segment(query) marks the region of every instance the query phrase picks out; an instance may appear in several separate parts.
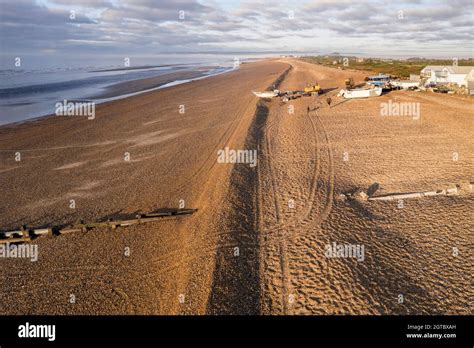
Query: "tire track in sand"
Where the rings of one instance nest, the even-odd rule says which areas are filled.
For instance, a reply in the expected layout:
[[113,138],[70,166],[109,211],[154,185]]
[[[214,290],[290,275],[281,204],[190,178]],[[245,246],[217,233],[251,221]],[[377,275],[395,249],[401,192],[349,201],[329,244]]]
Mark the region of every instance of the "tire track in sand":
[[[262,247],[270,242],[269,236],[272,230],[276,233],[279,255],[279,264],[281,275],[281,305],[284,314],[291,314],[293,308],[289,305],[291,292],[291,274],[289,270],[288,251],[288,241],[297,234],[310,231],[319,226],[328,216],[332,208],[334,193],[334,165],[332,147],[326,129],[319,116],[317,109],[310,112],[308,111],[305,116],[309,120],[315,142],[313,154],[315,166],[312,175],[310,185],[310,190],[304,210],[286,222],[281,217],[281,208],[279,202],[279,196],[282,196],[279,187],[275,169],[273,161],[276,157],[275,152],[275,146],[272,137],[278,136],[278,132],[273,131],[278,124],[278,119],[267,123],[263,134],[265,139],[264,143],[265,158],[269,168],[268,173],[270,177],[272,200],[275,208],[276,222],[274,225],[266,226],[261,227],[262,238],[265,242]],[[327,153],[326,157],[328,164],[326,183],[326,197],[325,204],[320,212],[316,203],[317,189],[317,185],[321,172],[321,148]],[[263,269],[261,272],[265,272],[268,267],[267,259],[263,257],[264,261],[260,264]],[[259,182],[262,182],[262,173],[259,169]],[[259,200],[263,199],[262,193],[259,191]],[[322,133],[321,141],[318,132]]]

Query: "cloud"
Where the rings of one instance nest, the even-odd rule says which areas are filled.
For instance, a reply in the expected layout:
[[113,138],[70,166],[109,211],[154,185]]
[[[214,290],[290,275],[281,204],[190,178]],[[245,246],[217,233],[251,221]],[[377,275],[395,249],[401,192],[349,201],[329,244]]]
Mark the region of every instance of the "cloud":
[[[309,50],[337,46],[343,49],[353,47],[375,51],[380,50],[394,52],[402,46],[414,49],[431,45],[441,51],[445,49],[448,55],[454,41],[467,55],[472,54],[474,1],[468,0],[369,1],[331,0],[290,2],[286,1],[244,0],[231,6],[226,1],[170,0],[77,0],[73,2],[66,0],[2,0],[0,4],[0,33],[2,50],[16,54],[47,52],[51,54],[74,54],[78,53],[105,54],[124,52],[128,54],[139,52],[148,54],[179,51],[233,50],[238,49],[271,50],[287,49]],[[70,19],[70,10],[75,10],[75,20]]]

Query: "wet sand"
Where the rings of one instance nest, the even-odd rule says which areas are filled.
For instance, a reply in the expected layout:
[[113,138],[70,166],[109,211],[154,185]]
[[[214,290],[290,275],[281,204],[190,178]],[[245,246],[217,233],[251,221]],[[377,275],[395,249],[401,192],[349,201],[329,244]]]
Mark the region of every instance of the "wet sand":
[[[93,221],[124,217],[161,208],[175,208],[184,201],[186,207],[200,209],[193,216],[114,230],[100,229],[52,238],[38,238],[39,261],[1,259],[0,313],[7,314],[436,314],[468,314],[474,311],[469,273],[472,262],[472,194],[406,201],[403,210],[394,202],[369,202],[339,201],[337,195],[378,182],[384,192],[433,189],[472,178],[473,148],[473,100],[418,92],[392,92],[379,98],[345,101],[334,97],[350,75],[358,83],[365,77],[361,72],[336,70],[294,60],[271,60],[242,65],[239,70],[97,106],[95,120],[54,116],[18,125],[0,127],[0,176],[3,188],[0,221],[3,230],[16,228],[23,223],[33,226],[69,224],[80,219]],[[320,97],[302,98],[283,105],[279,100],[259,101],[250,91],[276,87],[283,89],[300,89],[317,79],[327,93]],[[419,122],[405,117],[380,117],[380,103],[390,100],[420,102],[422,113]],[[217,164],[218,149],[258,149],[258,166],[253,168],[245,164]],[[323,247],[333,242],[365,245],[365,260],[326,258]],[[333,108],[325,105],[326,96],[333,96]],[[21,162],[15,162],[15,152],[21,152]],[[458,162],[452,160],[453,151],[459,154]],[[459,256],[453,256],[453,246],[459,249]],[[70,208],[71,199],[75,200],[75,209]]]
[[94,99],[104,99],[144,91],[155,88],[178,81],[190,80],[202,77],[209,67],[202,67],[199,69],[188,71],[180,71],[172,73],[168,73],[163,75],[141,79],[123,82],[114,84],[105,88],[103,92],[99,93],[98,95],[94,95]]

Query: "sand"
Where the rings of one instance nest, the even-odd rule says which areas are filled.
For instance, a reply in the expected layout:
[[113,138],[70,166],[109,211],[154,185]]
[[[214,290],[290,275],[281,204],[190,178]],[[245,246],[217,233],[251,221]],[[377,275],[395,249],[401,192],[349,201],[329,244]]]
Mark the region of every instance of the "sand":
[[123,82],[114,84],[104,89],[104,91],[94,96],[94,99],[110,98],[143,91],[159,87],[177,81],[182,81],[196,79],[204,76],[204,72],[212,67],[202,67],[200,69],[185,71],[179,71],[158,76]]
[[[402,192],[431,190],[445,187],[462,179],[472,180],[473,147],[472,143],[474,107],[473,100],[418,92],[392,92],[379,98],[347,101],[335,100],[335,106],[329,109],[323,96],[320,104],[303,99],[294,101],[295,115],[288,115],[287,105],[270,104],[269,119],[275,120],[265,131],[268,161],[259,164],[264,176],[271,177],[261,197],[262,217],[269,228],[264,235],[266,256],[263,286],[263,313],[314,314],[472,314],[473,304],[469,299],[473,292],[469,279],[469,265],[473,263],[472,246],[472,195],[405,201],[404,208],[399,210],[396,202],[361,203],[356,201],[337,201],[339,194],[367,187],[377,181],[381,186],[381,192]],[[291,62],[295,68],[283,84],[282,89],[296,88],[298,84],[316,79],[325,87],[342,86],[344,76],[353,76],[357,83],[362,77],[359,73],[312,66],[306,63]],[[381,104],[390,100],[400,102],[419,102],[421,106],[420,121],[404,116],[380,117]],[[325,245],[335,243],[365,245],[365,261],[359,262],[350,258],[329,259],[324,257]],[[319,105],[319,110],[305,113],[309,104],[311,109]],[[459,161],[453,161],[453,152],[458,152]],[[295,209],[289,208],[289,199],[294,200]],[[453,257],[453,248],[458,248],[459,256]],[[345,152],[349,159],[344,162]]]
[[[362,83],[363,72],[337,70],[294,60],[271,60],[242,65],[239,70],[97,106],[95,119],[53,116],[18,125],[0,127],[0,176],[3,186],[0,223],[3,229],[13,229],[24,223],[34,226],[68,224],[78,220],[93,221],[130,216],[167,207],[176,208],[183,199],[186,207],[200,209],[193,216],[115,230],[100,229],[52,238],[38,238],[39,261],[1,259],[0,314],[467,314],[473,312],[472,291],[469,274],[472,263],[472,194],[406,201],[402,209],[394,202],[339,201],[339,194],[379,182],[382,193],[429,190],[472,178],[473,148],[472,141],[474,108],[472,99],[418,92],[392,92],[379,98],[346,101],[334,97],[349,76]],[[288,103],[258,100],[250,91],[272,88],[276,81],[280,89],[300,89],[316,79],[327,92],[323,96],[297,99]],[[422,117],[417,121],[407,117],[380,117],[380,104],[389,100],[420,102]],[[258,165],[217,163],[218,149],[258,149]],[[352,258],[326,258],[324,248],[331,243],[363,244],[366,258],[361,263]],[[326,106],[326,96],[333,96],[333,108]],[[15,162],[15,152],[21,152],[21,162]],[[453,152],[458,152],[458,161],[452,161]],[[459,256],[453,256],[453,247],[458,248]],[[76,209],[69,208],[73,198]]]

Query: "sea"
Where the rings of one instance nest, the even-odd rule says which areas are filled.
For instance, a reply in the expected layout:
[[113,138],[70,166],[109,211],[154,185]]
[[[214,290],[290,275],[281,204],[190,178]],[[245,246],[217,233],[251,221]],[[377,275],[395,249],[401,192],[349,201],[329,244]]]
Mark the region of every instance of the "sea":
[[0,125],[23,122],[54,113],[56,103],[66,100],[83,100],[92,101],[97,104],[146,92],[152,89],[165,88],[177,84],[189,82],[191,80],[176,80],[160,86],[137,92],[122,95],[118,94],[105,98],[101,97],[108,88],[116,84],[179,72],[196,71],[199,79],[228,72],[236,68],[242,63],[264,58],[262,55],[245,55],[179,54],[136,59],[132,57],[123,59],[102,59],[99,63],[95,60],[73,61],[56,61],[50,64],[36,61],[32,62],[23,62],[18,66],[2,63],[0,71]]

